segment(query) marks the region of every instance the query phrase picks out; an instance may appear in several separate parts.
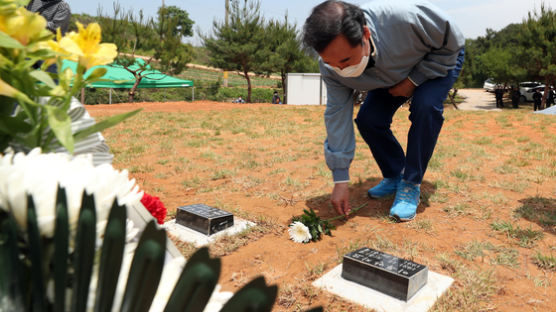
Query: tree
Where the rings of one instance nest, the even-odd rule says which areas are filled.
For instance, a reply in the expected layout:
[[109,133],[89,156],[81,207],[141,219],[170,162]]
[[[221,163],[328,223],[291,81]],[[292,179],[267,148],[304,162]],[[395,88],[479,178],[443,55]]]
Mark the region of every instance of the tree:
[[525,80],[536,81],[543,81],[548,89],[550,84],[554,85],[556,81],[556,12],[541,4],[540,11],[529,12],[528,18],[519,24],[511,24],[497,32],[488,28],[485,36],[467,40],[465,45],[466,53],[465,70],[460,77],[466,87],[478,87],[482,85],[484,80],[491,77],[500,83],[514,83]]
[[484,53],[484,49],[479,40],[482,37],[480,37],[475,40],[473,39],[467,39],[465,46],[465,59],[464,66],[460,74],[458,81],[462,81],[464,86],[471,87],[477,87],[482,86],[482,83],[490,76],[485,72],[485,68],[481,61],[480,56]]
[[528,17],[523,24],[523,30],[520,38],[520,42],[523,48],[522,53],[523,67],[527,69],[530,77],[544,81],[545,85],[544,95],[542,101],[542,107],[545,106],[546,99],[550,85],[556,83],[556,11],[546,7],[543,3],[539,12],[535,10],[533,13],[529,12]]
[[243,6],[240,7],[239,0],[232,0],[230,7],[230,23],[213,21],[213,36],[201,36],[205,47],[209,52],[210,64],[215,67],[230,71],[238,71],[247,81],[248,89],[247,102],[251,103],[251,96],[252,86],[249,72],[256,71],[260,72],[260,65],[263,58],[266,54],[266,41],[264,29],[264,20],[260,15],[260,3],[255,0],[245,0]]
[[172,35],[182,37],[187,37],[193,35],[193,26],[194,22],[189,18],[189,14],[185,11],[175,6],[167,6],[163,7],[160,7],[158,13],[160,23],[160,17],[163,16],[170,20],[174,20],[175,23],[171,29]]
[[154,57],[159,60],[159,63],[163,72],[174,74],[181,73],[193,57],[193,48],[188,44],[183,44],[181,41],[182,36],[193,36],[192,27],[194,22],[189,19],[187,12],[174,6],[168,7],[161,7],[158,12],[158,22],[156,26],[159,41],[155,41],[155,50]]
[[123,12],[118,2],[113,2],[113,13],[112,17],[105,16],[100,8],[98,12],[99,23],[104,31],[104,39],[113,42],[117,45],[120,52],[114,63],[121,66],[133,75],[135,79],[135,83],[128,93],[128,101],[133,102],[137,88],[142,79],[147,75],[143,74],[150,68],[150,64],[153,59],[152,55],[143,62],[137,63],[135,57],[137,50],[151,50],[152,39],[156,35],[151,26],[153,23],[152,19],[145,20],[141,10],[137,18],[133,11]]
[[[113,42],[118,46],[120,53],[114,63],[124,68],[134,76],[135,82],[129,93],[129,101],[133,102],[136,91],[142,79],[148,75],[148,71],[154,66],[158,66],[161,71],[168,74],[175,74],[181,72],[186,65],[192,58],[192,49],[190,45],[181,42],[181,35],[192,35],[191,26],[183,17],[187,17],[187,12],[183,11],[178,8],[167,10],[162,8],[158,10],[158,22],[151,18],[146,19],[141,9],[137,16],[131,9],[127,12],[122,11],[120,6],[116,1],[113,5],[113,17],[106,17],[100,8],[98,14],[99,23],[102,27],[105,40]],[[150,54],[140,61],[135,60],[138,52],[145,54]],[[180,36],[175,36],[177,32]]]
[[511,46],[499,47],[492,47],[478,58],[485,67],[485,71],[488,75],[488,77],[492,77],[497,83],[506,84],[511,84],[516,85],[526,77],[526,71],[520,65],[518,60],[520,56],[515,53],[520,47],[516,45]]
[[301,41],[297,35],[296,25],[289,24],[287,14],[282,22],[276,20],[272,20],[265,26],[267,48],[269,48],[264,52],[268,53],[261,65],[261,70],[268,74],[280,72],[284,97],[284,103],[287,103],[287,88],[286,81],[287,73],[294,71],[299,72],[304,72],[314,70],[318,71],[318,67],[317,62],[306,54],[302,48]]
[[520,63],[518,53],[515,51],[521,48],[518,38],[522,28],[522,24],[510,24],[498,32],[487,28],[485,37],[479,37],[476,39],[467,39],[465,46],[465,58],[464,69],[461,74],[459,80],[462,81],[464,86],[471,87],[482,87],[484,81],[488,78],[494,78],[499,82],[510,82],[499,80],[493,72],[498,72],[500,68],[494,69],[490,61],[493,60],[499,64],[496,55],[496,51],[500,51],[511,54],[505,55],[508,66],[512,65],[513,68],[517,68]]

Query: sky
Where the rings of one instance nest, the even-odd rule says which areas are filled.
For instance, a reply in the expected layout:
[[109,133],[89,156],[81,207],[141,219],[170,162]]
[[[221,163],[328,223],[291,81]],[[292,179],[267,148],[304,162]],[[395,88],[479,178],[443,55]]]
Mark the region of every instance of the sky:
[[[556,10],[556,0],[429,0],[449,14],[462,31],[465,37],[472,39],[485,35],[488,28],[498,31],[512,23],[521,23],[529,11],[539,10],[541,3]],[[186,39],[186,41],[195,45],[202,44],[197,33],[210,34],[214,20],[223,21],[225,14],[225,0],[122,0],[118,0],[123,9],[132,9],[138,12],[141,8],[146,15],[153,16],[164,1],[165,5],[175,5],[188,12],[191,19],[195,22],[194,26],[195,34],[193,38]],[[287,12],[290,21],[301,27],[313,7],[323,0],[261,0],[261,13],[267,19],[283,19]],[[80,0],[64,0],[70,4],[73,13],[86,13],[92,15],[97,15],[98,7],[102,7],[105,14],[112,12],[112,0],[97,1],[93,0],[86,1]],[[346,0],[356,4],[364,4],[369,0]]]

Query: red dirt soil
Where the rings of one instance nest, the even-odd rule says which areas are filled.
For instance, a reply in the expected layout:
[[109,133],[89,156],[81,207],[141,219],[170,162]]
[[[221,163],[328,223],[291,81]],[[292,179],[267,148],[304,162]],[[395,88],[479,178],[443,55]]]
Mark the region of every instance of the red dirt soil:
[[[234,291],[257,275],[264,274],[268,283],[278,284],[282,291],[273,311],[291,311],[321,304],[333,311],[363,311],[361,307],[311,287],[310,283],[337,265],[343,250],[379,237],[396,245],[394,255],[411,258],[416,254],[415,261],[427,264],[433,271],[452,276],[457,280],[452,288],[470,287],[464,276],[454,276],[454,268],[442,264],[437,257],[443,253],[466,264],[471,269],[484,273],[492,268],[496,279],[494,293],[489,298],[479,298],[481,302],[474,308],[462,306],[456,310],[507,311],[550,311],[556,301],[556,292],[553,277],[555,272],[540,270],[528,256],[538,249],[545,254],[554,254],[556,239],[553,232],[544,230],[544,239],[538,242],[538,248],[526,249],[518,246],[509,238],[492,230],[490,224],[497,219],[510,220],[513,209],[519,207],[520,200],[540,194],[555,194],[556,184],[553,178],[519,192],[498,188],[495,193],[508,199],[497,206],[490,204],[478,209],[493,210],[492,219],[484,220],[478,215],[452,218],[443,210],[452,202],[464,202],[473,206],[484,205],[469,194],[489,193],[492,189],[488,184],[494,174],[492,169],[497,162],[477,168],[487,181],[467,182],[464,190],[449,198],[448,203],[431,202],[420,205],[417,220],[429,220],[432,228],[428,229],[424,223],[391,223],[386,217],[392,200],[367,200],[366,190],[379,182],[380,176],[375,168],[373,176],[363,176],[363,181],[357,183],[356,175],[352,172],[351,201],[357,205],[368,202],[367,206],[346,222],[336,222],[337,229],[333,231],[333,237],[326,236],[319,242],[307,244],[296,244],[289,240],[287,229],[291,216],[299,214],[309,206],[324,218],[335,216],[327,195],[309,198],[295,192],[283,193],[282,204],[267,197],[245,196],[245,192],[230,189],[226,184],[233,185],[229,178],[210,182],[219,190],[212,192],[199,192],[194,188],[185,189],[179,182],[187,173],[179,179],[155,177],[159,170],[158,155],[147,153],[129,163],[114,163],[120,170],[139,164],[149,164],[155,167],[154,172],[130,174],[141,184],[146,183],[150,194],[156,188],[165,189],[160,197],[170,210],[186,203],[213,203],[215,197],[221,198],[248,215],[264,216],[275,227],[222,258],[223,269],[220,281],[225,290]],[[93,117],[106,116],[141,108],[146,112],[190,113],[208,111],[219,112],[232,109],[245,109],[245,114],[257,114],[262,110],[277,106],[269,104],[240,104],[199,101],[198,102],[140,103],[109,105],[88,105],[87,109]],[[454,255],[454,250],[470,241],[491,241],[508,246],[519,251],[519,267],[492,265],[484,256],[469,262]],[[457,128],[464,143],[475,139],[473,133],[477,129],[476,120],[486,119],[481,126],[484,132],[493,134],[493,145],[504,141],[495,135],[503,131],[494,118],[488,119],[475,115],[457,114],[446,120],[443,131]],[[311,155],[309,159],[299,159],[280,165],[287,173],[296,171],[296,177],[308,177],[311,189],[321,189],[324,195],[331,190],[328,178],[318,177],[306,167],[306,163],[323,164],[323,155]],[[270,176],[265,168],[257,168],[250,174],[265,181],[257,191],[268,192],[284,181],[281,176]],[[537,128],[525,122],[519,123],[513,115],[508,117],[515,126],[511,133],[537,140]],[[444,176],[439,172],[428,172],[423,185],[423,193],[433,194],[438,191],[432,182]],[[458,160],[472,155],[458,155],[458,157],[443,163],[442,172],[452,172],[458,168]],[[543,231],[536,223],[521,220],[512,222],[526,228]],[[237,146],[233,153],[251,152],[255,147],[246,142],[244,146]],[[543,276],[549,280],[549,287],[535,286],[535,278]],[[320,138],[325,133],[323,127],[320,133],[309,133],[308,144],[313,145],[314,138]],[[117,135],[114,130],[105,135],[111,148],[123,144],[110,142],[112,137]],[[367,149],[364,159],[355,159],[354,163],[374,162]],[[273,140],[262,138],[255,143],[271,145]],[[155,144],[157,138],[144,137],[145,144]],[[358,138],[358,150],[366,151],[366,146]],[[321,119],[324,108],[312,108],[319,111],[314,115]],[[502,162],[513,155],[495,155]],[[283,105],[280,109],[295,110],[299,107]],[[294,117],[297,123],[303,124],[305,116]],[[544,131],[556,131],[554,123]],[[286,142],[286,149],[299,147]],[[210,161],[199,160],[201,164],[210,165]],[[222,132],[224,140],[232,135]],[[409,246],[414,246],[418,251],[414,254]],[[397,133],[402,133],[408,128],[402,128]]]

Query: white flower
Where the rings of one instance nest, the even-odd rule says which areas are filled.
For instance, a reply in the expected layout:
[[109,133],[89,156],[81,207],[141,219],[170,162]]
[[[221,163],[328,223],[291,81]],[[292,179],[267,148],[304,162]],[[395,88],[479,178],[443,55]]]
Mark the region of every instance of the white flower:
[[70,228],[73,234],[76,228],[84,190],[89,194],[94,194],[97,219],[97,223],[103,224],[106,220],[115,197],[119,204],[129,206],[134,203],[139,202],[143,194],[133,180],[129,179],[127,170],[121,171],[116,170],[110,165],[93,166],[91,155],[82,155],[74,157],[64,153],[53,153],[41,154],[40,149],[36,148],[26,155],[22,153],[15,154],[9,153],[0,157],[0,205],[6,211],[11,211],[22,230],[27,228],[27,194],[32,195],[36,210],[38,223],[41,235],[48,237],[53,237],[55,222],[55,206],[57,185],[65,187]]
[[289,228],[288,230],[290,237],[294,242],[299,243],[305,243],[309,241],[312,237],[307,226],[306,226],[302,223],[298,221],[292,223]]

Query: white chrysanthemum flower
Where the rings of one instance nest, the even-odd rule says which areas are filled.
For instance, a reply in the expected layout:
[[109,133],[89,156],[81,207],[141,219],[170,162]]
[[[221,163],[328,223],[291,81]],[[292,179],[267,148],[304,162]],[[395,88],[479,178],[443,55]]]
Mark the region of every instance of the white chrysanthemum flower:
[[307,226],[306,226],[302,223],[298,221],[292,223],[289,228],[288,230],[290,237],[294,242],[299,243],[305,243],[309,241],[312,237]]
[[57,185],[65,187],[70,228],[74,232],[77,224],[84,190],[89,194],[94,194],[97,222],[102,224],[108,217],[110,209],[115,197],[120,205],[130,205],[140,201],[143,195],[136,184],[134,179],[130,180],[126,170],[122,171],[115,170],[111,165],[94,166],[90,155],[85,155],[73,157],[64,153],[52,153],[42,154],[38,147],[26,155],[22,153],[13,154],[8,153],[0,158],[0,207],[12,212],[20,227],[24,229],[27,227],[27,194],[31,194],[36,207],[37,219],[41,235],[48,237],[53,237],[55,222],[55,206]]

